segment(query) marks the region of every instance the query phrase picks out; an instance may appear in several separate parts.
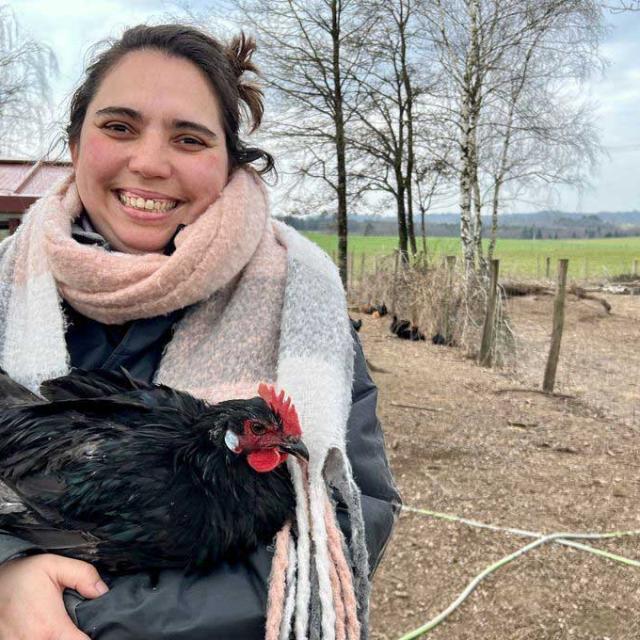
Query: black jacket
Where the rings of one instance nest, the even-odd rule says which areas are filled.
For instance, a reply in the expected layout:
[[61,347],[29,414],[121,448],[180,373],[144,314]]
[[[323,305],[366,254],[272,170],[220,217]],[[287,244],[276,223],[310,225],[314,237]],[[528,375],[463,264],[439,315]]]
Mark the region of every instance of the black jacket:
[[[232,565],[224,563],[206,576],[188,576],[177,569],[117,576],[102,575],[111,588],[108,593],[96,600],[84,600],[75,591],[64,592],[67,609],[78,626],[96,640],[255,640],[264,637],[264,615],[267,593],[266,587],[271,563],[271,549],[260,548],[244,561]],[[355,332],[355,366],[353,386],[353,406],[348,424],[347,451],[357,483],[361,490],[371,572],[375,570],[391,532],[400,499],[392,479],[384,449],[383,435],[376,414],[377,390],[368,373],[359,341]],[[95,368],[118,369],[123,365],[136,377],[147,380],[153,379],[164,348],[171,337],[175,323],[183,314],[178,312],[154,318],[139,320],[116,326],[105,325],[82,316],[67,306],[69,325],[66,336],[72,366],[88,369]],[[39,552],[25,541],[0,533],[0,563],[21,554]],[[339,513],[340,524],[348,536],[348,523],[344,513]]]

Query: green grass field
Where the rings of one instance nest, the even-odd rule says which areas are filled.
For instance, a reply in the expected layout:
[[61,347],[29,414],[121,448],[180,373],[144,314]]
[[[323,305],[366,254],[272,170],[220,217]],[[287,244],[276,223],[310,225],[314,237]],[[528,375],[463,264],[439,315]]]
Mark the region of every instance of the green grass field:
[[[640,237],[583,240],[538,240],[498,239],[496,247],[496,258],[500,259],[501,274],[522,277],[545,277],[546,256],[551,258],[553,275],[557,259],[569,258],[569,276],[575,279],[596,279],[632,273],[634,260],[638,260],[638,271],[640,275]],[[349,239],[349,252],[355,252],[356,269],[359,269],[361,255],[365,253],[367,268],[371,267],[375,256],[389,256],[397,247],[397,238],[390,236],[361,236],[351,235]],[[460,242],[458,238],[437,237],[428,239],[428,254],[433,258],[439,259],[442,255],[458,255],[460,251]],[[329,254],[337,250],[337,236],[331,235],[309,232],[306,235]]]

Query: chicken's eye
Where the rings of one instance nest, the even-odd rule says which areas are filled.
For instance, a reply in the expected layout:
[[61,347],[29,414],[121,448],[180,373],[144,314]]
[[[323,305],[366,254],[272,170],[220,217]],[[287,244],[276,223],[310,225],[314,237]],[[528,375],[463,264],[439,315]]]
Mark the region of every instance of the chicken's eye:
[[267,430],[265,425],[261,423],[257,422],[253,422],[250,426],[252,433],[257,436],[264,435],[266,431]]

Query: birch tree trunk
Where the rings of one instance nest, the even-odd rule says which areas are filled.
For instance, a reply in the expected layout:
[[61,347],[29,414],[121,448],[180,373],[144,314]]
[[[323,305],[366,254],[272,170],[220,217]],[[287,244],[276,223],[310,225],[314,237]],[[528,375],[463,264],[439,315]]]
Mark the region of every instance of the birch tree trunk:
[[[480,105],[476,104],[472,119],[471,151],[470,155],[472,191],[473,219],[473,243],[476,263],[475,264],[476,270],[483,272],[485,269],[485,264],[483,259],[482,240],[482,198],[479,179],[479,169],[478,146],[477,140],[478,134],[478,125]],[[479,102],[476,97],[476,102]]]
[[474,185],[477,175],[477,152],[476,147],[477,125],[477,107],[479,51],[478,26],[479,0],[464,0],[470,24],[470,37],[466,55],[462,90],[460,120],[462,137],[460,146],[461,150],[460,193],[460,231],[465,267],[465,273],[467,277],[475,270],[476,252],[472,216],[472,202]]
[[396,179],[398,187],[396,204],[397,208],[398,231],[399,247],[401,261],[403,266],[408,265],[409,261],[408,245],[409,235],[405,206],[405,181],[402,172],[402,168],[399,163],[396,169]]
[[490,264],[493,259],[496,245],[498,226],[499,203],[500,191],[502,184],[498,178],[493,186],[492,197],[491,227],[490,234],[490,240],[487,253],[487,259]]

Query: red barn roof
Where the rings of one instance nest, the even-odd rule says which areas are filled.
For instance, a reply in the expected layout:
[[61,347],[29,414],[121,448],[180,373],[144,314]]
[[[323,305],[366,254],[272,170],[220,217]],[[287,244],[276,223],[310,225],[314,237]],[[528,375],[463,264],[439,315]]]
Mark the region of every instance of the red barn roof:
[[19,217],[36,200],[43,195],[57,182],[72,173],[72,166],[70,162],[60,162],[17,160],[0,160],[0,214],[5,220],[10,213],[13,217]]

